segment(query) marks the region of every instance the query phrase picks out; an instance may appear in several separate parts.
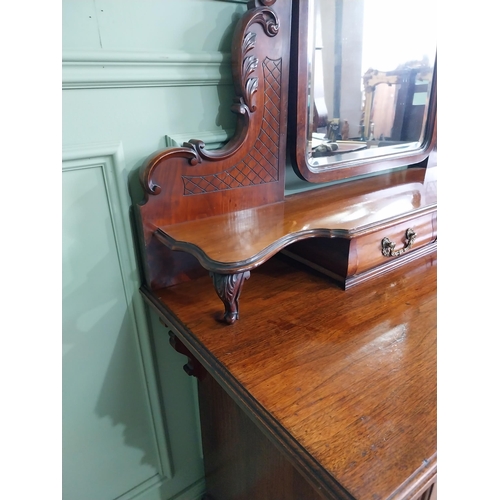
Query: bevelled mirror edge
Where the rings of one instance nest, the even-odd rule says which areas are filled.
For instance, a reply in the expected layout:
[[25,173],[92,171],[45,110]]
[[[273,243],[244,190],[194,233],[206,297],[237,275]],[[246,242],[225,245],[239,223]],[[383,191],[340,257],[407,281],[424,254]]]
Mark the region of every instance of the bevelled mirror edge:
[[437,50],[435,56],[425,121],[423,128],[422,140],[417,148],[401,152],[395,152],[388,149],[375,157],[356,158],[317,167],[311,164],[308,159],[308,134],[309,114],[308,105],[309,96],[307,90],[310,83],[311,66],[308,57],[308,31],[310,24],[309,0],[292,0],[292,16],[289,105],[288,145],[291,162],[294,172],[300,179],[313,183],[322,183],[336,181],[369,174],[376,174],[387,170],[409,166],[426,166],[430,154],[437,146]]

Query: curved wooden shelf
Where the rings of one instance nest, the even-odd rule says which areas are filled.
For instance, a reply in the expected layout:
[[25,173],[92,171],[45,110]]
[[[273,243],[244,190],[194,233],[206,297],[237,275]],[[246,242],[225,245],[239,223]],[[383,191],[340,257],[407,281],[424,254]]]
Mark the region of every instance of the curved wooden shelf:
[[[361,180],[340,186],[294,195],[281,202],[177,224],[161,226],[154,231],[154,237],[171,251],[181,251],[193,255],[203,267],[210,272],[219,295],[225,306],[224,320],[231,324],[238,319],[238,300],[244,280],[250,276],[248,272],[265,262],[278,252],[293,243],[312,238],[340,238],[349,240],[372,234],[435,212],[437,207],[435,169],[408,169],[373,178]],[[429,238],[435,239],[434,230]]]
[[291,196],[282,202],[178,224],[162,226],[155,231],[155,237],[172,250],[188,252],[197,258],[203,267],[212,272],[227,274],[251,270],[260,265],[288,245],[304,239],[321,237],[326,238],[351,238],[379,230],[410,218],[435,211],[437,202],[435,189],[428,189],[435,184],[434,176],[429,174],[423,183],[425,169],[413,169],[384,176],[351,183],[343,186],[336,186],[334,190],[328,188]]

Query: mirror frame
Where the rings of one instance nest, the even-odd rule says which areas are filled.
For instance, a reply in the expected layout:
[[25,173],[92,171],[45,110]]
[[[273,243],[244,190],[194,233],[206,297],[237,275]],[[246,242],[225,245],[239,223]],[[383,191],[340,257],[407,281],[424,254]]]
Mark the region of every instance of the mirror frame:
[[314,183],[328,182],[375,173],[394,168],[405,166],[426,166],[430,154],[437,145],[437,55],[435,62],[423,141],[420,147],[411,151],[386,153],[376,157],[340,161],[319,167],[312,166],[307,160],[308,110],[308,75],[307,44],[309,13],[309,0],[292,0],[291,58],[290,63],[289,111],[288,140],[292,165],[296,174],[304,180]]

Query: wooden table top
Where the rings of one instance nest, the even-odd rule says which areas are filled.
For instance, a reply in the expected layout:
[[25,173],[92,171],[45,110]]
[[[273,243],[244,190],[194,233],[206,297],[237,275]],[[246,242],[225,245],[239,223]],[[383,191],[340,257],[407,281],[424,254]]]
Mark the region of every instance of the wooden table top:
[[325,277],[276,256],[254,271],[242,290],[239,321],[230,326],[213,321],[220,309],[220,302],[208,277],[154,292],[142,290],[144,295],[170,325],[175,333],[224,388],[306,476],[314,484],[329,498],[338,498],[327,492],[339,491],[339,484],[356,499],[365,500],[403,498],[405,491],[427,480],[437,468],[436,406],[436,256],[434,252],[380,278],[343,291]]
[[436,168],[414,168],[350,182],[337,186],[334,190],[325,188],[289,196],[282,202],[178,224],[159,227],[157,231],[169,247],[175,250],[183,250],[196,255],[204,267],[210,270],[219,270],[219,264],[229,264],[246,269],[251,269],[293,241],[313,236],[333,237],[338,236],[347,237],[374,229],[381,229],[384,221],[389,224],[406,216],[434,209],[437,203],[436,186]]

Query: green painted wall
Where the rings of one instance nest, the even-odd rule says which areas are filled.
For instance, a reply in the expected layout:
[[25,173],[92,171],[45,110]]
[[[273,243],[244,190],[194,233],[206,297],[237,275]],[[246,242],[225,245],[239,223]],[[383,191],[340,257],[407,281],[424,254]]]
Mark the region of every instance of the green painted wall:
[[181,367],[186,361],[169,346],[166,331],[144,304],[137,290],[140,282],[129,209],[141,196],[137,183],[137,169],[152,151],[165,147],[166,135],[180,141],[195,137],[218,141],[234,128],[234,118],[229,111],[233,90],[231,83],[229,55],[233,25],[246,9],[244,1],[200,0],[63,0],[63,55],[62,80],[63,160],[62,164],[63,218],[63,500],[151,500],[196,499],[203,493],[203,465],[197,410],[195,381],[186,376]]

